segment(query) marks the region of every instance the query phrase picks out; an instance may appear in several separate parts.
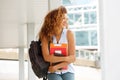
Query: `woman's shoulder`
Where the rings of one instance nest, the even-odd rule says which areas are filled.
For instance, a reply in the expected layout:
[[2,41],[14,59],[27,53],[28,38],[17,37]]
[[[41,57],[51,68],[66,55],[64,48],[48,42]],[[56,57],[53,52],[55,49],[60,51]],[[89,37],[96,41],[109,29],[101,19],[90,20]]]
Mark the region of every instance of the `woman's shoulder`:
[[71,33],[69,34],[74,33],[69,29],[64,28],[63,31],[64,32]]
[[73,31],[72,31],[69,29],[67,29],[67,38],[69,39],[74,37],[74,35]]
[[67,34],[69,35],[73,35],[73,32],[69,29],[67,29]]

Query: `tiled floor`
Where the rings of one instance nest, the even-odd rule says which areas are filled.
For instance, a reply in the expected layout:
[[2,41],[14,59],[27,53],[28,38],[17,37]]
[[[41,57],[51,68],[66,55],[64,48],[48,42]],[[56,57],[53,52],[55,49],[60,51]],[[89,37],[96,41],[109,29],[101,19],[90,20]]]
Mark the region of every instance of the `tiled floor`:
[[[0,60],[0,80],[19,80],[19,76],[18,78],[19,74],[19,66],[17,65],[19,65],[18,61],[5,61],[7,60],[3,61],[5,60]],[[101,80],[101,70],[99,69],[92,68],[88,67],[75,66],[75,80]],[[25,64],[25,80],[29,80],[27,78],[28,76],[27,75],[28,71],[26,70],[28,70],[27,65],[27,61]]]

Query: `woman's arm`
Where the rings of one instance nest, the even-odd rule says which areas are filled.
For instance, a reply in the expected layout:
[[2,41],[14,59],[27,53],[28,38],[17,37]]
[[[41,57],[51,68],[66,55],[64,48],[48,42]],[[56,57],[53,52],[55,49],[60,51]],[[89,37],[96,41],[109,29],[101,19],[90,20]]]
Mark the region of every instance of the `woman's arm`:
[[75,55],[75,45],[74,36],[72,32],[73,31],[68,30],[67,33],[68,45],[68,51],[67,62],[70,63],[74,62],[76,58]]
[[67,61],[65,62],[71,63],[75,61],[75,48],[74,35],[73,34],[69,29],[67,33],[68,45],[68,56],[64,57],[60,57],[52,55],[49,54],[48,43],[47,39],[45,37],[41,40],[42,44],[42,48],[43,56],[46,62],[47,61],[53,63],[58,62]]
[[49,69],[50,72],[54,72],[66,66],[68,66],[69,63],[67,62],[62,62],[58,64],[53,66],[50,66]]
[[60,57],[52,55],[49,54],[48,44],[48,40],[47,42],[46,38],[44,38],[41,40],[42,44],[42,48],[43,56],[45,60],[45,61],[53,63],[57,62],[68,61],[66,60],[70,58],[65,57]]
[[67,58],[66,61],[63,62],[53,66],[50,66],[49,69],[50,72],[54,72],[60,69],[60,68],[64,68],[63,67],[68,65],[69,64],[74,62],[76,58],[75,57],[75,46],[74,35],[73,34],[69,29],[67,33],[68,45],[68,53],[69,55],[65,58]]

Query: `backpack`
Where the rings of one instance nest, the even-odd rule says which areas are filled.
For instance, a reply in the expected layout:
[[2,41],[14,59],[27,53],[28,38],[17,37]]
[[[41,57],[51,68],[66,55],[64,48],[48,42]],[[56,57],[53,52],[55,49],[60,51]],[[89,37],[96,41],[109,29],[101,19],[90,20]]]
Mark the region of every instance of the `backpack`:
[[42,55],[41,43],[40,39],[39,41],[31,41],[30,47],[29,50],[29,56],[31,64],[33,71],[38,78],[43,78],[43,80],[47,80],[47,76],[48,70],[50,63],[45,61]]

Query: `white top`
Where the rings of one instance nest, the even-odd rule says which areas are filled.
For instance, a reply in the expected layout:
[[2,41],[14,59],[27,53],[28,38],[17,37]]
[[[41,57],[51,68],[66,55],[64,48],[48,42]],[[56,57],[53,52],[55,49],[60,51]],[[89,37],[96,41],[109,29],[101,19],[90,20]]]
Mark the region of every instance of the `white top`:
[[[63,31],[61,35],[61,37],[59,41],[59,45],[61,43],[68,43],[67,36],[67,30],[69,29],[63,29]],[[66,70],[56,71],[55,73],[59,74],[69,72],[74,73],[74,67],[72,63],[68,65],[68,69]],[[53,43],[56,44],[57,44],[57,41],[55,36],[53,36]]]

